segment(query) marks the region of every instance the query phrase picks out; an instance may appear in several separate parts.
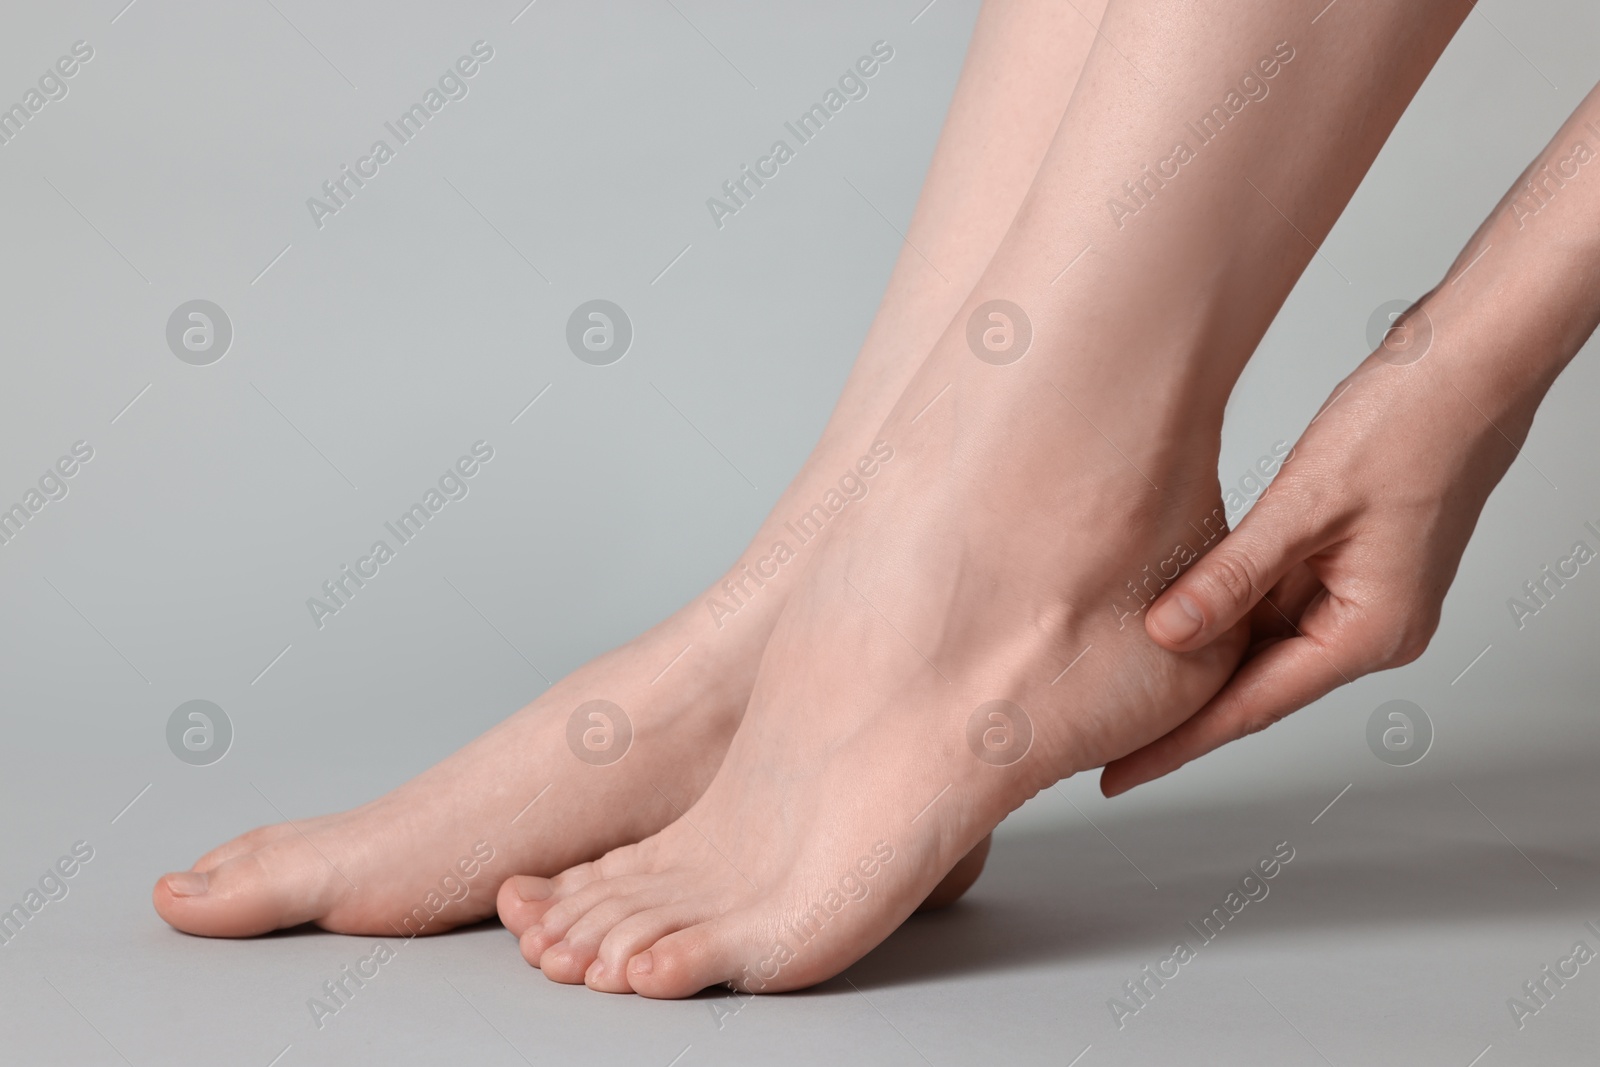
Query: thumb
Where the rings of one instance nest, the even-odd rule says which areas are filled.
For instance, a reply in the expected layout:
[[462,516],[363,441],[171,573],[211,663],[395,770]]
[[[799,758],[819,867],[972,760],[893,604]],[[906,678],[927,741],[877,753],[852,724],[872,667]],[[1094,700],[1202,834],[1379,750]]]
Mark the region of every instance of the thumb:
[[1281,504],[1282,496],[1264,495],[1238,526],[1189,568],[1153,604],[1146,617],[1146,629],[1151,638],[1172,651],[1184,652],[1200,648],[1232,629],[1297,564],[1315,548],[1311,535],[1303,532],[1300,519],[1292,509]]

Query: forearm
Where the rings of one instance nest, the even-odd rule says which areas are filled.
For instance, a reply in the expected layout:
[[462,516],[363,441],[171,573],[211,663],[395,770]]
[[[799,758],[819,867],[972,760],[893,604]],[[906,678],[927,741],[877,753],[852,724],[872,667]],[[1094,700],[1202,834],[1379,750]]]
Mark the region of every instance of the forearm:
[[1520,440],[1548,388],[1600,324],[1600,89],[1597,85],[1498,204],[1435,289],[1420,302],[1431,337],[1428,359],[1507,433]]

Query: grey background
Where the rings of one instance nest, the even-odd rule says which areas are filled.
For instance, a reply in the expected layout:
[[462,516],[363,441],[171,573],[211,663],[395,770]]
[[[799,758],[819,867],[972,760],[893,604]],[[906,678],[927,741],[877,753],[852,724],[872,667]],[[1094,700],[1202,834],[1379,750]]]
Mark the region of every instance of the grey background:
[[[556,986],[525,966],[497,926],[409,944],[348,1009],[316,1031],[304,1001],[369,943],[312,932],[237,944],[188,938],[165,928],[147,904],[152,879],[249,826],[357,805],[438,760],[590,656],[631,636],[691,596],[737,552],[812,445],[874,310],[913,204],[977,10],[972,2],[755,6],[713,2],[364,4],[110,2],[10,6],[0,38],[0,101],[9,104],[79,38],[96,56],[0,155],[6,226],[0,285],[6,351],[0,401],[0,500],[9,505],[80,438],[96,456],[0,556],[1,897],[9,905],[80,838],[96,856],[0,955],[0,1058],[18,1063],[612,1062],[1134,1063],[1575,1063],[1593,1054],[1600,968],[1589,966],[1519,1034],[1505,1002],[1600,920],[1594,822],[1600,730],[1592,713],[1600,579],[1588,568],[1519,633],[1504,602],[1600,519],[1591,349],[1566,372],[1479,526],[1430,652],[1413,667],[1359,681],[1278,727],[1113,803],[1085,775],[1044,794],[1002,826],[989,872],[961,908],[910,924],[839,981],[725,1015],[725,998],[665,1004]],[[1576,0],[1485,0],[1454,42],[1268,336],[1233,399],[1220,473],[1228,486],[1278,439],[1292,440],[1364,348],[1367,317],[1383,301],[1420,294],[1600,73],[1600,13]],[[497,450],[470,490],[320,632],[303,603],[479,438]],[[720,232],[705,201],[879,38],[897,54],[858,100]],[[1273,888],[1119,1033],[1105,1003],[1282,839],[1298,851]],[[319,232],[303,204],[479,38],[496,52],[457,100]],[[1438,733],[1428,758],[1408,769],[1381,764],[1364,741],[1370,711],[1400,697],[1426,709]],[[637,333],[625,360],[593,368],[565,349],[566,316],[593,297],[623,305]],[[191,698],[226,708],[237,736],[221,763],[193,768],[166,750],[166,718]],[[195,297],[221,304],[236,330],[226,359],[193,368],[165,348],[167,315]]]

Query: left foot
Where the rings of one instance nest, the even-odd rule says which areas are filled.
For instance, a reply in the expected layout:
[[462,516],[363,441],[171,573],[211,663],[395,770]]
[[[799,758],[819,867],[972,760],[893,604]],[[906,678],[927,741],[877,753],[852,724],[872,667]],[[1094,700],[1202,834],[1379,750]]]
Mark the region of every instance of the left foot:
[[1082,382],[1072,384],[1078,411],[1050,383],[1071,377],[1047,362],[995,367],[936,355],[901,404],[912,413],[952,378],[950,393],[914,425],[898,410],[885,433],[903,459],[862,507],[847,515],[801,580],[766,648],[748,711],[721,768],[700,800],[658,834],[549,879],[518,879],[546,896],[519,941],[524,956],[554,980],[655,997],[684,997],[719,982],[767,993],[804,987],[834,976],[888,936],[1008,813],[1064,776],[1099,766],[1164,734],[1199,708],[1230,675],[1242,651],[1243,631],[1195,653],[1171,654],[1148,640],[1129,585],[1170,560],[1178,543],[1204,552],[1205,518],[1221,514],[1213,451],[1138,435],[1138,419],[1116,423],[1121,456],[1093,426],[1111,405]]

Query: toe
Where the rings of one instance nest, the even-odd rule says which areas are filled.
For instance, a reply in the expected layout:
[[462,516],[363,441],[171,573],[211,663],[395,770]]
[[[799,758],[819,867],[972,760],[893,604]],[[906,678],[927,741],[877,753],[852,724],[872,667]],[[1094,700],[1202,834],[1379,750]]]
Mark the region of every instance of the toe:
[[762,985],[761,970],[772,965],[768,960],[745,967],[744,948],[751,940],[749,930],[740,928],[726,918],[685,928],[666,936],[628,961],[626,973],[628,983],[634,991],[646,997],[672,999],[687,997],[713,985],[732,981],[741,989],[760,992]]
[[637,912],[614,925],[605,936],[593,962],[584,977],[590,988],[606,992],[628,992],[633,990],[627,975],[629,961],[668,935],[711,918],[712,908],[703,901],[684,901]]
[[553,885],[549,879],[532,876],[518,875],[507,879],[501,886],[497,895],[496,905],[498,914],[505,927],[520,939],[527,930],[541,919],[554,903],[553,896]]
[[[524,930],[519,939],[524,958],[536,966],[542,966],[542,958],[547,950],[567,937],[569,930],[592,909],[615,897],[625,896],[648,886],[651,881],[641,875],[612,879],[597,879],[563,899],[557,899],[538,920]],[[581,981],[581,972],[571,981]]]
[[548,880],[553,890],[553,897],[558,900],[568,897],[594,882],[601,880],[603,876],[597,861],[583,863],[567,869]]
[[543,953],[539,965],[545,976],[559,982],[574,984],[584,982],[606,936],[615,926],[636,914],[670,902],[673,895],[669,886],[657,883],[634,893],[612,897],[596,905],[574,923],[561,940]]
[[325,916],[333,903],[330,878],[340,878],[323,860],[308,849],[279,848],[250,852],[224,862],[207,871],[176,872],[162,876],[153,890],[153,905],[164,920],[177,929],[193,934],[215,937],[248,937],[304,923]]
[[242,855],[259,850],[282,839],[285,835],[293,833],[292,828],[284,824],[275,824],[256,828],[238,836],[211,850],[198,859],[191,869],[195,871],[208,871],[230,860]]

